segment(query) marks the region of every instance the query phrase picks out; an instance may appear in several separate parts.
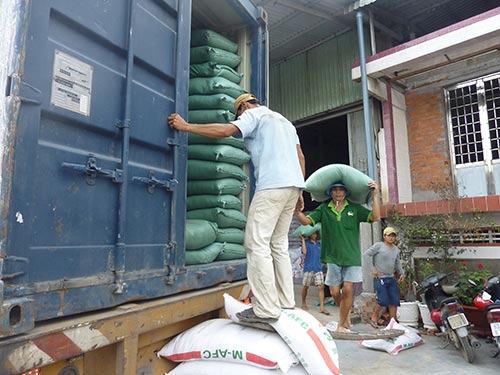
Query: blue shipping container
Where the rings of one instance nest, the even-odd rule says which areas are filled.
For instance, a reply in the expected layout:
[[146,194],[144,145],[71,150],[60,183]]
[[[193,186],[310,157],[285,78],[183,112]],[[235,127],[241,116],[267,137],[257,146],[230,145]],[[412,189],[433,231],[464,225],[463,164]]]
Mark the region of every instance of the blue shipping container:
[[[0,31],[3,36],[0,46],[0,155],[2,162],[0,185],[1,238],[0,249],[0,338],[30,330],[37,321],[115,306],[124,302],[158,297],[246,278],[246,262],[240,260],[185,267],[184,262],[185,187],[186,183],[186,135],[170,130],[165,119],[171,111],[187,115],[187,93],[189,74],[189,46],[192,4],[189,0],[2,0]],[[222,5],[239,17],[230,21],[248,29],[252,44],[250,89],[265,101],[265,26],[261,12],[248,0],[224,0]]]

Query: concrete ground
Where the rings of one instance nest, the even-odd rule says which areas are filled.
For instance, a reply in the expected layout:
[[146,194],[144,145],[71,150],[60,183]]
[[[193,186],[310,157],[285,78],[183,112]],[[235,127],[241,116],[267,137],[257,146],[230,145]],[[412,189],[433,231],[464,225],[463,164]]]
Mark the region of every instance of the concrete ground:
[[[344,375],[409,374],[428,374],[432,373],[466,375],[476,374],[487,375],[500,374],[500,356],[492,359],[489,354],[494,348],[492,344],[486,343],[484,339],[478,338],[482,345],[479,349],[475,349],[474,353],[476,358],[474,363],[470,364],[464,359],[459,351],[450,346],[443,348],[445,342],[443,338],[429,335],[422,328],[421,333],[425,344],[401,351],[395,356],[389,354],[384,351],[373,350],[361,346],[358,341],[348,340],[335,340],[339,354],[339,362],[341,371]],[[307,301],[309,312],[325,325],[333,321],[338,322],[339,310],[337,306],[325,306],[330,313],[329,317],[320,313],[316,303],[318,299],[318,289],[310,286]],[[374,330],[368,323],[358,323],[353,325],[352,332],[369,332]],[[296,306],[300,308],[302,285],[295,285]]]

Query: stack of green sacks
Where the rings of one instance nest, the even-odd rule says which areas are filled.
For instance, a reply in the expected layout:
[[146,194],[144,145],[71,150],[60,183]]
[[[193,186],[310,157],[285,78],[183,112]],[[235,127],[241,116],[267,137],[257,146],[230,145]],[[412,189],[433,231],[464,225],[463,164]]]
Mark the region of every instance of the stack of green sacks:
[[[221,139],[213,139],[189,133],[188,140],[187,197],[187,220],[206,220],[214,224],[217,229],[214,244],[210,244],[211,248],[218,247],[220,251],[210,260],[203,256],[196,262],[188,263],[188,258],[186,254],[186,264],[207,263],[213,261],[237,259],[245,258],[246,254],[243,245],[244,229],[246,222],[246,216],[241,212],[242,203],[238,196],[246,187],[247,176],[241,166],[249,162],[251,156],[245,151],[243,140],[232,137]],[[196,254],[191,249],[186,248],[192,257]],[[205,249],[195,249],[201,256]]]
[[226,123],[234,119],[234,100],[245,91],[239,84],[243,76],[234,70],[240,64],[241,58],[236,54],[238,45],[221,35],[211,30],[194,30],[191,35],[189,98],[189,111],[188,118],[191,123]]
[[186,250],[185,257],[185,264],[196,264],[212,262],[219,254],[223,244],[221,243],[215,242],[217,233],[217,226],[216,224],[206,220],[186,220],[185,237],[185,246]]
[[[232,137],[221,139],[214,139],[189,133],[188,141],[187,222],[195,221],[194,229],[200,220],[208,221],[216,231],[215,239],[203,247],[192,248],[186,247],[186,265],[245,258],[246,254],[243,245],[246,216],[241,212],[242,203],[238,196],[246,187],[248,177],[241,166],[249,162],[250,156],[245,150],[243,140]],[[192,33],[189,95],[189,123],[227,123],[234,118],[234,100],[245,91],[238,85],[243,76],[234,70],[240,62],[240,58],[236,53],[238,48],[237,44],[211,30],[194,30]],[[206,236],[201,226],[189,233],[193,236]],[[186,226],[186,237],[188,236],[188,226]],[[206,240],[211,239],[211,234]]]

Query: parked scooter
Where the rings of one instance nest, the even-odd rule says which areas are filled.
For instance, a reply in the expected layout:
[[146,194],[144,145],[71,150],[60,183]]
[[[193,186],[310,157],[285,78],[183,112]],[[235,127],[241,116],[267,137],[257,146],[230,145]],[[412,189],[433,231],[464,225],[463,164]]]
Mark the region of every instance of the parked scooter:
[[452,343],[461,352],[463,357],[471,364],[474,360],[475,356],[472,347],[479,348],[481,344],[475,337],[469,334],[468,329],[469,322],[466,317],[462,306],[458,298],[453,296],[458,290],[458,285],[446,285],[442,282],[447,278],[448,274],[431,274],[425,278],[421,285],[422,289],[422,296],[429,309],[432,320],[440,330],[447,337],[448,343]]
[[[500,275],[498,276],[492,276],[486,281],[481,293],[474,298],[474,305],[478,308],[485,311],[487,320],[490,325],[493,343],[496,345],[496,349],[492,354],[493,357],[497,357],[500,353]],[[475,285],[475,283],[471,280],[468,281]]]

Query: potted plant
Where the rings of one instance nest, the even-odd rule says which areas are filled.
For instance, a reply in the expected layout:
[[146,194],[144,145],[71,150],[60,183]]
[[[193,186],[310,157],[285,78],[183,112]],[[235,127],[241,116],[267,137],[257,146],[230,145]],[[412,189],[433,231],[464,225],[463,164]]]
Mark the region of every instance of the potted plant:
[[[457,296],[462,303],[466,317],[471,325],[473,333],[479,336],[484,337],[491,335],[490,327],[486,319],[486,313],[482,310],[480,310],[474,306],[473,302],[475,297],[480,293],[486,280],[492,275],[490,271],[486,269],[482,263],[479,263],[475,265],[470,265],[465,261],[461,261],[458,267],[457,278],[459,285]],[[474,284],[470,284],[469,280],[473,281]]]

